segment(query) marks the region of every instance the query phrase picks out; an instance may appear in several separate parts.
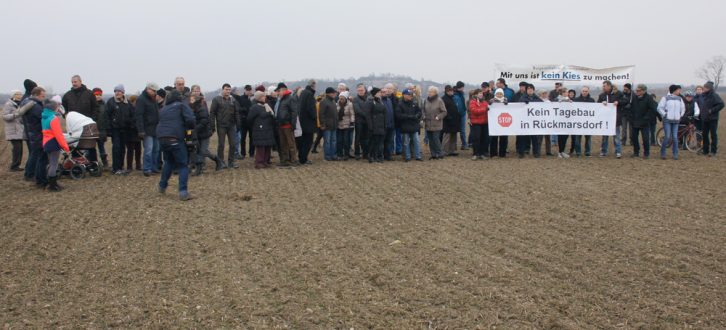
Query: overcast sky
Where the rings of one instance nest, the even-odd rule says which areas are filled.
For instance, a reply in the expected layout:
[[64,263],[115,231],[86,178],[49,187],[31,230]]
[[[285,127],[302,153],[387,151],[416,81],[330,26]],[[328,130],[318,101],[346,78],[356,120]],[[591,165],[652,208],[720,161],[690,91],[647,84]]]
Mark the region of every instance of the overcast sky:
[[224,82],[237,84],[309,78],[346,78],[378,73],[392,73],[444,82],[465,81],[472,84],[492,79],[493,64],[568,64],[595,67],[636,65],[635,82],[696,83],[694,70],[713,55],[725,55],[726,1],[622,1],[618,0],[588,1],[478,1],[380,0],[357,1],[335,0],[298,1],[288,0],[263,1],[121,0],[112,1],[2,0],[0,26],[5,38],[2,51],[4,62],[0,74],[0,87],[4,92],[21,87],[27,77],[58,92],[69,89],[71,75],[80,74],[87,85],[110,91],[115,84],[125,83],[127,91],[138,91],[148,81],[171,86],[174,76],[185,76],[188,85],[198,83],[205,90],[217,89]]

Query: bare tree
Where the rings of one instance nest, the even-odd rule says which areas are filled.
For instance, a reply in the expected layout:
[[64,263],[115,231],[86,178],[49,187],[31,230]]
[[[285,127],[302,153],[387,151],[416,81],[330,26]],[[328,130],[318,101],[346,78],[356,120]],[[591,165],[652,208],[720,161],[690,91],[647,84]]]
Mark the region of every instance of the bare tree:
[[700,78],[705,80],[714,82],[714,88],[718,90],[721,80],[723,79],[726,67],[726,57],[722,56],[715,56],[710,60],[708,61],[696,71],[696,75]]

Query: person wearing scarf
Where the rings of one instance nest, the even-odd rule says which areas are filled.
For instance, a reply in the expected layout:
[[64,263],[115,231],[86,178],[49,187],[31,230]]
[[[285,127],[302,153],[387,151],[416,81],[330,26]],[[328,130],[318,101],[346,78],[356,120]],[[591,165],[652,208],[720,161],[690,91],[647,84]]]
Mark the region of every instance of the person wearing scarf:
[[252,131],[252,140],[255,147],[255,169],[261,169],[271,167],[271,151],[275,141],[274,131],[275,127],[275,118],[273,109],[266,102],[266,97],[265,92],[257,91],[254,94],[254,101],[247,118],[247,122]]

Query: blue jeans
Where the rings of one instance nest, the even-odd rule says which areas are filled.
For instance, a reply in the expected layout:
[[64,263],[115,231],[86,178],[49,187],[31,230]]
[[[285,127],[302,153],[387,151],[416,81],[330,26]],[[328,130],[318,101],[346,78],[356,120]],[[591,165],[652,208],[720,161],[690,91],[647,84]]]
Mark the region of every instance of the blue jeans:
[[673,158],[676,159],[678,158],[680,144],[677,138],[678,134],[679,121],[671,121],[663,120],[663,126],[665,134],[665,138],[661,145],[660,156],[665,159],[666,155],[667,146],[670,142],[672,144],[672,148]]
[[410,146],[413,142],[413,151],[415,159],[421,159],[421,154],[419,136],[419,132],[415,132],[411,133],[402,133],[402,152],[404,153],[406,161],[411,159],[411,150]]
[[467,148],[468,146],[468,141],[466,133],[467,123],[467,116],[465,112],[464,114],[460,114],[461,118],[460,123],[460,136],[462,143],[462,147]]
[[403,142],[402,137],[402,133],[400,128],[396,128],[395,131],[395,150],[396,154],[401,154],[402,152]]
[[337,149],[337,157],[342,158],[348,158],[350,155],[350,150],[352,134],[352,127],[347,129],[337,129],[337,137],[336,141]]
[[180,141],[176,141],[174,142],[165,142],[160,144],[164,159],[163,172],[162,170],[161,179],[159,183],[159,187],[165,190],[168,186],[168,182],[174,170],[178,170],[179,176],[179,195],[188,194],[188,189],[187,185],[189,172],[188,171],[188,157],[186,145]]
[[239,130],[236,131],[235,140],[235,145],[236,155],[242,155],[241,150],[241,143],[240,145],[241,139],[241,131]]
[[[614,145],[616,154],[620,154],[622,152],[621,139],[621,130],[623,130],[622,126],[616,126],[616,134],[614,139],[613,140]],[[601,149],[601,153],[606,155],[608,153],[609,137],[610,136],[603,136],[602,139]]]
[[146,135],[148,136],[144,136],[143,143],[143,171],[146,173],[153,171],[159,171],[159,163],[160,151],[159,140],[155,137]]
[[335,129],[329,129],[323,131],[324,147],[324,159],[329,160],[336,159],[337,133]]

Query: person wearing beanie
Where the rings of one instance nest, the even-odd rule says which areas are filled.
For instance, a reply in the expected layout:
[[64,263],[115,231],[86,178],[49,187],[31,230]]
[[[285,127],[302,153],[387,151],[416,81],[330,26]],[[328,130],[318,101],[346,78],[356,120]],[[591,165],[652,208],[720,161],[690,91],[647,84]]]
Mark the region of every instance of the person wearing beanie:
[[370,92],[371,97],[367,100],[365,105],[366,109],[365,111],[368,115],[367,119],[370,137],[369,144],[369,150],[368,159],[369,163],[383,163],[383,157],[384,139],[386,132],[385,115],[386,109],[382,102],[382,89],[373,86]]
[[117,85],[114,89],[114,96],[108,99],[105,106],[105,111],[107,119],[107,129],[111,136],[112,148],[112,173],[116,175],[127,175],[129,171],[124,171],[123,167],[126,151],[127,140],[130,130],[134,125],[132,106],[127,99],[125,93],[125,89],[123,85]]
[[70,153],[70,149],[65,139],[61,126],[60,119],[56,112],[57,109],[60,104],[51,100],[46,103],[42,113],[42,132],[43,136],[42,140],[43,150],[47,154],[48,162],[47,174],[48,182],[47,190],[53,192],[58,192],[63,189],[57,182],[57,167],[59,162],[60,150]]
[[402,93],[402,98],[396,108],[396,118],[400,125],[402,136],[402,149],[405,161],[409,162],[413,156],[418,161],[422,161],[419,138],[420,122],[423,117],[422,111],[418,104],[414,101],[414,95],[413,86],[410,86],[411,89],[407,88]]
[[158,190],[160,194],[165,194],[168,184],[169,179],[175,171],[178,172],[179,178],[179,199],[183,201],[191,199],[188,189],[188,178],[189,174],[188,163],[189,154],[185,141],[186,131],[195,129],[196,119],[191,109],[184,100],[183,94],[175,89],[173,89],[167,93],[166,104],[159,112],[159,122],[156,129],[156,135],[158,138],[164,162],[160,180],[158,186]]
[[447,114],[443,121],[442,136],[443,134],[442,145],[443,152],[448,156],[458,156],[457,149],[457,136],[461,129],[460,122],[460,114],[456,105],[455,96],[455,91],[453,87],[447,84],[444,89],[444,94],[441,99],[442,99],[446,108]]
[[95,100],[98,105],[99,112],[98,113],[97,128],[99,132],[98,147],[99,152],[101,159],[102,164],[104,168],[108,168],[108,158],[107,153],[105,147],[110,129],[108,122],[106,107],[105,103],[103,100],[103,91],[99,88],[95,88],[92,90]]
[[23,96],[23,93],[19,90],[14,90],[10,92],[10,99],[4,104],[2,117],[5,125],[5,137],[6,141],[10,142],[12,149],[12,156],[10,166],[10,171],[15,172],[24,170],[20,166],[23,154],[23,141],[25,137],[23,124],[21,119],[22,115],[18,113],[19,106]]
[[317,115],[317,109],[315,97],[315,91],[317,84],[315,80],[310,80],[305,88],[301,93],[299,98],[298,111],[302,134],[297,140],[298,159],[300,163],[304,165],[308,164],[312,164],[308,158],[313,142],[313,135],[316,129]]
[[459,133],[461,141],[461,150],[468,150],[469,148],[467,136],[467,116],[468,108],[467,110],[466,97],[464,91],[465,85],[462,81],[458,81],[454,87],[453,99],[459,113]]
[[[62,96],[62,104],[66,112],[78,112],[98,123],[100,110],[98,99],[83,83],[81,77],[78,75],[74,75],[71,79],[72,88]],[[96,148],[88,149],[87,157],[89,161],[98,161],[98,158]],[[98,143],[100,146],[101,142],[99,139]],[[103,151],[102,153],[105,153],[105,147]]]
[[45,188],[48,183],[46,168],[48,164],[47,154],[44,152],[42,142],[43,135],[42,120],[42,115],[44,108],[43,103],[46,97],[46,92],[44,88],[40,87],[35,87],[31,92],[30,97],[24,100],[20,103],[18,112],[22,112],[22,119],[24,126],[24,134],[28,141],[28,145],[29,155],[26,163],[24,175],[26,181],[34,181],[38,188]]
[[336,133],[337,133],[336,143],[337,153],[337,158],[346,161],[353,157],[350,153],[352,141],[351,141],[354,128],[355,118],[353,106],[351,101],[349,98],[349,91],[343,91],[338,95],[338,99],[336,103],[337,109],[337,116],[338,120]]
[[636,96],[632,99],[632,105],[631,109],[632,113],[632,120],[633,130],[632,134],[633,148],[634,151],[631,157],[635,158],[640,157],[640,151],[639,136],[642,136],[643,158],[648,159],[650,155],[650,143],[649,139],[650,133],[650,123],[657,113],[657,104],[653,98],[647,93],[648,87],[643,84],[638,84],[635,91]]
[[25,89],[25,93],[23,94],[21,102],[28,98],[30,98],[31,91],[36,87],[38,87],[37,83],[30,79],[25,79],[23,83]]
[[[616,109],[616,134],[613,140],[616,156],[618,159],[622,157],[622,146],[621,144],[622,140],[621,136],[622,132],[622,126],[621,126],[623,114],[623,107],[621,103],[623,97],[621,92],[617,91],[611,81],[604,81],[602,84],[602,88],[603,92],[599,95],[597,102],[604,105],[613,104]],[[608,153],[609,141],[610,136],[602,136],[600,157],[606,157]]]
[[703,92],[698,100],[701,112],[700,115],[702,122],[703,144],[702,154],[714,157],[716,156],[718,149],[718,137],[717,133],[719,116],[720,111],[724,108],[724,102],[720,96],[716,92],[714,83],[710,81],[703,85]]
[[158,85],[152,83],[148,83],[144,91],[137,100],[135,111],[136,127],[139,138],[143,144],[143,168],[144,176],[160,173],[160,150],[159,142],[156,135],[156,130],[159,120],[159,104],[157,100],[159,96],[157,95]]

